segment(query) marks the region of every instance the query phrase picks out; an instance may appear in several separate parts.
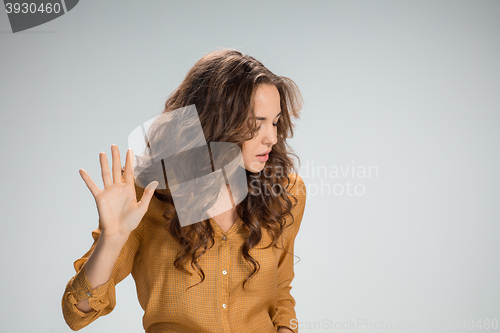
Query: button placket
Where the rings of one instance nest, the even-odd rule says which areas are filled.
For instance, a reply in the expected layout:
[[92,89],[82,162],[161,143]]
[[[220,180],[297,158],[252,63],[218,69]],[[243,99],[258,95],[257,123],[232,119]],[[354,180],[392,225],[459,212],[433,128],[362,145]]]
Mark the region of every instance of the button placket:
[[220,228],[212,218],[210,219],[219,241],[219,274],[216,280],[220,283],[217,288],[220,292],[217,293],[217,299],[220,307],[221,321],[222,326],[221,328],[221,332],[230,332],[229,317],[228,318],[229,292],[229,275],[231,260],[231,247],[230,236],[235,233],[235,229],[240,225],[233,227],[226,233]]
[[[223,294],[222,299],[223,305],[222,305],[225,310],[227,308],[228,298],[228,281],[227,270],[230,254],[230,245],[228,242],[224,241],[223,243],[222,241],[222,260],[221,264],[223,279],[222,277],[222,281],[223,287],[222,285]],[[226,241],[228,239],[225,235],[222,237],[226,237]]]
[[221,235],[221,251],[219,271],[220,276],[220,280],[222,284],[221,289],[222,291],[220,300],[221,300],[222,321],[224,328],[226,328],[228,333],[229,331],[228,304],[229,298],[229,287],[228,274],[230,259],[230,251],[231,245],[226,235]]

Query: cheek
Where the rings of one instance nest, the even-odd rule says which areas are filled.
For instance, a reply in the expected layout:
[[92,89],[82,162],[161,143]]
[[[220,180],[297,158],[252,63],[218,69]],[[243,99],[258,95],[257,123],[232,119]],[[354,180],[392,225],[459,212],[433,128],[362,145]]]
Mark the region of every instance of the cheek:
[[248,146],[250,145],[243,145],[242,151],[242,155],[245,162],[249,159],[251,152],[251,147]]
[[242,148],[242,152],[243,162],[245,163],[245,167],[248,168],[250,167],[250,164],[255,162],[255,146],[256,140],[252,139],[243,143]]
[[245,156],[252,156],[256,141],[254,137],[254,139],[247,141],[242,144],[242,155]]

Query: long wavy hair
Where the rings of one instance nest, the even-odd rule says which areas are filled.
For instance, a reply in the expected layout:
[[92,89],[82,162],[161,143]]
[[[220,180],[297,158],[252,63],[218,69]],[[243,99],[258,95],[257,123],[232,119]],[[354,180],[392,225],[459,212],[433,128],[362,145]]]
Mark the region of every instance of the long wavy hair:
[[[293,118],[299,118],[299,113],[302,107],[302,97],[296,84],[290,78],[275,75],[259,61],[234,49],[223,49],[206,54],[190,69],[182,83],[167,99],[162,115],[195,104],[206,142],[228,142],[236,144],[241,150],[244,142],[253,138],[258,131],[253,106],[253,97],[259,84],[273,84],[280,94],[281,114],[277,127],[277,142],[273,147],[263,171],[256,173],[245,170],[249,194],[236,207],[237,213],[243,223],[245,241],[241,248],[242,255],[252,270],[243,283],[243,287],[261,269],[259,264],[248,252],[261,242],[264,228],[272,241],[268,246],[277,246],[278,241],[284,230],[287,216],[293,217],[291,211],[298,199],[287,190],[291,185],[290,173],[298,173],[290,156],[295,156],[300,166],[300,159],[287,144],[286,139],[293,137]],[[181,227],[170,190],[165,183],[166,190],[156,189],[154,195],[166,204],[164,214],[164,227],[181,246],[173,265],[181,271],[191,274],[184,266],[190,260],[190,264],[202,280],[189,288],[194,287],[205,280],[205,274],[197,260],[210,248],[214,245],[214,231],[208,219]],[[162,128],[161,122],[151,127],[148,137],[151,145],[159,144]],[[166,164],[162,161],[163,171]],[[293,204],[290,197],[294,199]]]

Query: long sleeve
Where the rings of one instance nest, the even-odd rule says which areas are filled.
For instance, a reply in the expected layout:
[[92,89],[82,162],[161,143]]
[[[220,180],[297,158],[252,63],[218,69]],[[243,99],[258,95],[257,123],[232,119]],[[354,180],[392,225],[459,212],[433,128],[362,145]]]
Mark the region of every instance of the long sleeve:
[[[76,273],[67,284],[62,300],[62,309],[64,318],[67,324],[72,330],[76,331],[88,325],[99,317],[109,314],[114,308],[116,304],[115,285],[121,281],[131,273],[135,257],[140,244],[140,238],[136,229],[130,234],[129,238],[120,253],[109,280],[103,285],[93,288],[86,275],[84,265],[94,250],[102,230],[100,222],[99,227],[91,233],[94,240],[94,242],[89,251],[82,257],[74,262],[74,266]],[[89,299],[89,305],[94,309],[87,313],[81,311],[75,306],[79,301],[87,298]]]
[[[297,205],[293,208],[291,213],[294,218],[294,222],[289,227],[285,227],[282,237],[283,241],[283,246],[285,250],[280,257],[278,267],[278,305],[276,310],[272,316],[272,322],[277,330],[281,325],[290,328],[294,333],[298,333],[295,309],[295,301],[290,292],[292,287],[291,283],[294,277],[294,242],[300,227],[305,208],[306,198],[306,190],[305,185],[301,177],[297,175],[297,181],[290,191],[298,200]],[[279,243],[281,244],[281,239]]]

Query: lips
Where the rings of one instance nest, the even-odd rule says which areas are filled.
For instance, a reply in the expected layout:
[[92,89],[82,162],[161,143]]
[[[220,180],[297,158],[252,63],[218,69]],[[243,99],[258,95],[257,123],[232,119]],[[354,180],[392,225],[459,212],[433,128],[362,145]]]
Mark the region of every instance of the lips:
[[262,153],[257,155],[258,156],[263,156],[271,152],[271,148],[270,150],[268,150]]

